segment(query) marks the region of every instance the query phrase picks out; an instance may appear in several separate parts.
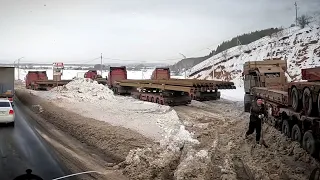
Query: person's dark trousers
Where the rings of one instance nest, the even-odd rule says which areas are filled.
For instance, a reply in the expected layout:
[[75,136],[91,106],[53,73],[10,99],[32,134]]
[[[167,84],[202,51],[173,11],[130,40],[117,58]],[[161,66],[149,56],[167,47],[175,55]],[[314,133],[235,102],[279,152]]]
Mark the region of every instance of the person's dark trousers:
[[255,115],[250,115],[249,129],[246,133],[246,137],[247,136],[251,134],[255,131],[256,131],[256,141],[258,142],[260,141],[261,131],[261,119],[257,117],[253,116]]

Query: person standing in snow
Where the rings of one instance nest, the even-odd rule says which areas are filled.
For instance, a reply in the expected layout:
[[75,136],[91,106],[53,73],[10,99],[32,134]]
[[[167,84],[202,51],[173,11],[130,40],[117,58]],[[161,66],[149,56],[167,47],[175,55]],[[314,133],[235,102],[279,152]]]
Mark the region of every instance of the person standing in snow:
[[258,99],[258,100],[253,102],[250,111],[250,117],[249,128],[245,135],[246,138],[255,131],[256,131],[256,143],[259,144],[260,140],[262,125],[262,119],[263,119],[265,115],[264,106],[262,99]]

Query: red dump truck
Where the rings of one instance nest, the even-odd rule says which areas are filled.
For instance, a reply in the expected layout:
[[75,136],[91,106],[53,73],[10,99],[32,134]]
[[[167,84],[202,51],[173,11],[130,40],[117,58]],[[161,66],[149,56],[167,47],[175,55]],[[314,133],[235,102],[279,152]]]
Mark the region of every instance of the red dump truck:
[[84,75],[84,78],[88,78],[96,81],[100,84],[106,85],[107,83],[107,78],[102,78],[102,76],[100,75],[98,75],[97,70],[91,70],[87,71]]
[[127,79],[127,72],[126,67],[122,66],[120,67],[110,67],[108,78],[108,87],[113,90],[115,94],[127,95],[131,95],[139,99],[156,103],[170,105],[184,105],[190,103],[192,99],[199,100],[214,100],[220,98],[220,94],[218,90],[219,86],[230,89],[235,89],[234,84],[230,82],[214,81],[205,80],[187,79],[174,79],[170,78],[170,72],[168,68],[156,68],[152,74],[151,79],[139,80],[133,80]]
[[28,73],[25,78],[25,84],[27,89],[40,90],[49,90],[57,86],[62,86],[70,82],[72,80],[61,80],[57,81],[53,80],[48,80],[48,77],[46,71],[28,71]]
[[[283,74],[283,68],[268,68],[263,71],[259,71],[259,66],[253,66],[254,62],[249,62],[245,64],[244,69],[248,67],[248,63],[251,63],[251,67],[245,71],[245,80],[248,86],[250,80],[251,81],[250,86],[252,98],[253,101],[261,97],[265,102],[265,110],[268,115],[266,118],[267,123],[270,124],[279,130],[286,136],[295,141],[300,142],[305,150],[312,155],[319,157],[320,125],[320,67],[301,70],[301,76],[304,81],[298,82],[287,82],[286,78]],[[278,82],[278,86],[261,86],[261,81]],[[273,67],[280,67],[280,64],[275,63]],[[255,63],[259,64],[262,62],[257,62]]]

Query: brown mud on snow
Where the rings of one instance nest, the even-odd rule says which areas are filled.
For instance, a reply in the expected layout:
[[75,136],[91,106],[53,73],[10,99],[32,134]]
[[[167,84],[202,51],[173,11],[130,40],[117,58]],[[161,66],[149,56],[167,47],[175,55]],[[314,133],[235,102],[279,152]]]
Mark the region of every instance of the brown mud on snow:
[[[123,161],[131,149],[141,148],[153,143],[150,139],[146,138],[138,133],[125,128],[112,126],[110,124],[92,119],[83,117],[74,113],[66,111],[63,109],[54,105],[54,104],[32,94],[28,90],[20,90],[16,90],[16,95],[21,102],[42,118],[41,120],[34,118],[39,123],[44,123],[42,121],[47,121],[46,128],[53,127],[49,131],[54,131],[52,129],[56,129],[69,135],[78,141],[82,142],[83,144],[78,146],[68,139],[63,139],[63,147],[59,144],[50,136],[42,136],[52,144],[55,144],[69,154],[76,154],[71,151],[77,149],[80,151],[74,156],[83,162],[86,163],[87,167],[99,169],[102,171],[105,169],[111,169],[107,167]],[[82,158],[79,154],[86,152],[86,151],[96,160],[101,159],[99,166]],[[113,179],[127,179],[121,176],[121,172],[117,178],[110,178]],[[108,175],[113,172],[107,171]],[[72,158],[70,157],[66,157],[65,159]]]
[[204,149],[209,149],[209,154],[211,161],[208,167],[213,173],[213,179],[261,179],[265,180],[290,179],[294,179],[299,180],[308,178],[312,170],[318,163],[300,147],[298,143],[286,139],[283,135],[272,127],[264,124],[264,140],[271,147],[267,148],[259,146],[255,146],[255,134],[247,140],[244,139],[244,135],[248,127],[249,114],[243,112],[243,106],[241,102],[231,102],[224,100],[220,100],[212,102],[203,102],[205,103],[196,102],[187,107],[177,107],[175,108],[180,118],[191,132],[195,132],[197,139],[201,142],[199,148]]
[[198,102],[194,101],[191,105],[174,107],[181,121],[189,131],[194,133],[194,137],[201,143],[197,144],[190,144],[176,145],[181,149],[175,150],[170,150],[166,147],[162,147],[154,143],[135,132],[121,128],[113,127],[106,123],[82,117],[73,113],[68,112],[55,106],[49,102],[42,101],[34,96],[29,94],[24,91],[17,94],[24,94],[24,103],[31,105],[39,104],[42,107],[34,111],[42,111],[41,115],[50,120],[52,124],[87,144],[97,148],[102,151],[108,156],[113,158],[117,162],[121,162],[125,157],[125,161],[115,167],[121,170],[129,179],[144,180],[168,180],[172,179],[181,180],[203,180],[220,179],[231,180],[235,179],[246,180],[257,179],[268,180],[289,179],[300,180],[307,179],[313,168],[320,165],[302,149],[299,144],[286,139],[281,133],[268,125],[264,125],[264,139],[270,147],[253,146],[255,142],[254,135],[245,140],[244,135],[248,127],[249,114],[243,112],[243,106],[241,102],[230,102],[225,100],[221,100],[210,102]]

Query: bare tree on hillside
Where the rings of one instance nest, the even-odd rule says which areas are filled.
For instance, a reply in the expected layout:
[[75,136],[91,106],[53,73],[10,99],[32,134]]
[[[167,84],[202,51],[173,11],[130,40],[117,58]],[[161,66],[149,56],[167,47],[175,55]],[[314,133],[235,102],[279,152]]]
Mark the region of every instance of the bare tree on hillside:
[[228,50],[226,50],[220,53],[222,53],[223,60],[227,60],[228,52]]
[[297,18],[298,23],[301,28],[304,28],[311,23],[312,17],[307,15],[303,15]]

